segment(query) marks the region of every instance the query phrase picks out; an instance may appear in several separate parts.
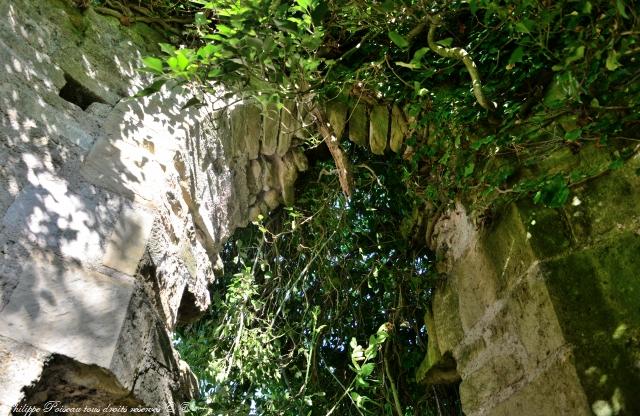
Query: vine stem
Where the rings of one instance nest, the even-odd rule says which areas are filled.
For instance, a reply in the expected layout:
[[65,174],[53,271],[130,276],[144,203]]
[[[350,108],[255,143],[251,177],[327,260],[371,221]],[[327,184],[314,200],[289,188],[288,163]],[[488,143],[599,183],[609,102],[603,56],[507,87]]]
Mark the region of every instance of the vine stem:
[[471,78],[473,91],[474,95],[480,106],[488,111],[492,111],[495,107],[487,100],[483,93],[481,80],[475,63],[466,50],[458,47],[444,47],[436,43],[435,38],[435,32],[437,27],[441,25],[441,18],[438,16],[429,16],[430,25],[427,40],[429,48],[437,54],[443,57],[461,60],[464,64]]
[[389,380],[389,383],[391,388],[392,394],[394,401],[394,405],[398,416],[403,416],[402,407],[399,398],[398,392],[392,375],[389,369],[389,365],[387,355],[390,343],[387,343],[385,347],[384,362],[385,372]]

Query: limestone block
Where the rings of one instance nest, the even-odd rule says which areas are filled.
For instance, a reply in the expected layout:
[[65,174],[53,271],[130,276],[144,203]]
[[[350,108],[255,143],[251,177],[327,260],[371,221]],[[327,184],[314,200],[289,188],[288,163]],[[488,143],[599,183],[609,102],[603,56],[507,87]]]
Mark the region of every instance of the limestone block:
[[334,100],[327,103],[327,107],[326,111],[328,120],[330,127],[338,140],[342,138],[346,125],[348,108],[346,104],[338,100]]
[[7,337],[0,336],[0,416],[9,415],[10,412],[3,413],[3,408],[10,408],[18,403],[22,400],[24,393],[21,388],[29,385],[37,379],[42,372],[44,364],[51,354],[27,344],[17,342]]
[[287,101],[281,111],[281,112],[277,151],[277,154],[282,157],[286,154],[291,146],[292,139],[296,131],[300,128],[297,117],[297,107],[294,101]]
[[265,110],[263,111],[262,140],[260,152],[265,155],[273,155],[276,151],[278,143],[280,112],[275,106],[270,106]]
[[252,104],[250,104],[245,106],[244,114],[245,118],[246,130],[247,152],[249,160],[255,160],[258,156],[260,148],[260,141],[262,134],[262,127],[261,112],[259,108]]
[[268,160],[263,158],[264,159],[260,159],[262,175],[261,183],[263,184],[263,191],[267,191],[273,188],[278,188],[278,183],[276,177],[275,166],[271,158]]
[[150,212],[138,207],[131,207],[123,210],[108,240],[102,263],[106,266],[112,268],[128,275],[133,276],[142,257],[152,228],[154,215]]
[[[172,395],[188,385],[179,386],[175,383],[183,382],[179,377],[183,372],[178,363],[178,358],[171,345],[171,341],[151,302],[140,284],[136,284],[126,314],[126,318],[118,339],[113,361],[110,364],[109,368],[126,389],[133,392],[135,397],[149,405],[161,404],[159,414],[163,416],[168,415],[183,414],[179,407],[180,394]],[[190,391],[182,399],[188,399],[198,392]],[[173,406],[174,412],[169,409]]]
[[387,145],[387,140],[389,132],[389,112],[387,106],[375,106],[372,110],[370,116],[370,130],[369,143],[372,153],[379,155],[383,155]]
[[140,146],[132,144],[130,140],[126,140],[120,133],[116,133],[102,136],[92,148],[81,169],[81,175],[88,181],[134,200],[151,208],[158,204],[157,198],[162,194],[162,190],[167,188],[164,173],[152,154]]
[[280,195],[276,190],[272,189],[266,192],[265,192],[263,196],[263,200],[266,204],[269,210],[273,210],[277,208],[281,202]]
[[295,181],[297,178],[298,172],[291,158],[285,158],[276,158],[275,163],[279,185],[283,201],[285,205],[290,206],[293,204],[294,200]]
[[[635,342],[640,332],[640,314],[638,310],[640,295],[640,266],[637,260],[640,249],[640,236],[635,232],[623,230],[613,238],[605,240],[588,248],[578,249],[543,263],[541,267],[553,307],[563,333],[563,338],[572,345],[577,374],[591,405],[597,401],[604,400],[599,406],[614,407],[614,398],[628,414],[640,413],[640,403],[634,399],[640,395],[640,385],[634,381],[638,379],[637,361],[640,356],[640,346]],[[604,377],[608,382],[602,383]]]
[[236,155],[245,155],[249,160],[258,158],[260,143],[260,113],[257,107],[250,104],[243,104],[231,110],[231,128]]
[[391,150],[396,153],[400,153],[404,139],[407,134],[408,129],[406,120],[402,111],[396,104],[392,108],[391,119],[391,123],[390,140],[389,145]]
[[460,318],[459,308],[461,307],[454,279],[449,279],[434,295],[433,303],[432,310],[433,308],[435,330],[437,334],[438,348],[440,352],[453,351],[464,338],[464,332]]
[[85,114],[78,108],[68,103],[58,96],[56,91],[45,90],[38,94],[26,86],[19,85],[0,81],[0,102],[4,111],[8,115],[13,130],[8,134],[8,138],[15,142],[28,140],[27,132],[38,126],[43,133],[52,137],[61,137],[87,151],[92,146],[98,134],[98,125],[97,120]]
[[58,91],[65,85],[64,72],[58,66],[53,63],[50,57],[39,52],[28,44],[24,42],[11,42],[11,36],[4,32],[4,36],[0,37],[0,62],[4,63],[2,72],[0,72],[0,81],[8,81],[14,84],[23,83],[38,87]]
[[428,338],[427,351],[427,355],[416,371],[416,381],[428,384],[447,384],[454,383],[460,380],[460,376],[456,370],[456,362],[452,355],[452,350],[441,352],[439,346],[436,325],[430,308],[426,310],[424,320],[427,330]]
[[493,355],[478,370],[465,376],[460,386],[460,394],[461,400],[465,409],[477,409],[486,407],[487,401],[494,400],[501,390],[506,388],[518,380],[522,378],[524,374],[522,365],[516,356],[512,355]]
[[262,201],[258,203],[260,204],[259,205],[260,210],[264,216],[268,215],[270,210],[266,203],[267,202]]
[[249,193],[252,195],[258,194],[262,189],[262,181],[261,183],[262,175],[262,168],[260,162],[257,160],[251,160],[249,168],[247,174],[247,181],[249,189]]
[[[574,369],[570,362],[570,356],[563,356],[548,365],[542,364],[543,370],[535,373],[529,382],[513,385],[489,402],[482,413],[478,411],[471,412],[466,414],[478,414],[496,416],[511,416],[515,414],[521,416],[564,415],[587,416],[593,414],[590,409],[587,400],[581,388]],[[473,409],[464,401],[470,397],[467,390],[464,400],[461,385],[461,397],[464,409]]]
[[369,124],[367,110],[364,104],[360,103],[353,108],[349,114],[348,120],[349,122],[349,139],[353,142],[361,146],[367,146],[369,135]]
[[0,321],[0,334],[20,342],[27,343],[45,351],[66,355],[81,362],[108,367],[114,354],[115,344],[123,322],[132,291],[132,280],[123,276],[117,277],[108,276],[82,268],[73,263],[64,262],[52,255],[37,255],[34,251],[30,258],[20,259],[22,266],[19,271],[19,281],[2,313]]
[[299,172],[303,172],[309,169],[309,165],[308,160],[302,149],[298,147],[291,149],[290,153],[294,163]]
[[254,205],[249,208],[249,220],[251,221],[255,221],[261,213],[260,206],[258,205]]
[[32,178],[34,184],[26,187],[19,195],[7,211],[2,221],[6,233],[43,249],[51,249],[66,257],[78,260],[86,264],[99,263],[103,253],[107,236],[118,212],[118,204],[124,203],[120,198],[94,189],[87,189],[74,192],[66,181],[47,174]]

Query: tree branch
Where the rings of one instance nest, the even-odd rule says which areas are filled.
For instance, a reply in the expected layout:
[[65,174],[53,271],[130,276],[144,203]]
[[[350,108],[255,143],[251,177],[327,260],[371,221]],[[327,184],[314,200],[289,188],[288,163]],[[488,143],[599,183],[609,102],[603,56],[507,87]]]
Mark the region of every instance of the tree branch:
[[324,111],[316,106],[314,106],[311,113],[315,119],[318,128],[333,158],[337,168],[339,181],[344,194],[348,197],[352,196],[354,186],[353,182],[352,169],[351,165],[343,149],[339,146],[340,138],[336,137],[333,129],[328,122],[328,119]]

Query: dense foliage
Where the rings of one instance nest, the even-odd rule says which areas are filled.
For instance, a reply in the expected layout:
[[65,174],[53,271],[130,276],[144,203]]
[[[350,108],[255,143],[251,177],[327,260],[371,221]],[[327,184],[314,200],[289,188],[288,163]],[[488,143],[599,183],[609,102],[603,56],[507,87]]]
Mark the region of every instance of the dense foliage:
[[[330,167],[321,163],[310,175],[294,209],[283,210],[245,230],[226,251],[227,271],[214,287],[215,303],[206,319],[183,330],[176,344],[201,378],[202,401],[191,404],[196,414],[420,414],[457,414],[455,393],[446,389],[429,389],[415,384],[415,370],[425,353],[426,336],[421,319],[436,280],[424,247],[425,215],[435,215],[455,198],[463,199],[481,212],[524,195],[546,206],[561,207],[569,200],[570,188],[617,167],[638,151],[640,113],[639,18],[636,4],[628,0],[395,0],[200,0],[184,1],[154,0],[148,9],[190,17],[193,23],[181,26],[179,43],[162,45],[163,56],[145,58],[146,69],[158,78],[143,94],[155,92],[166,82],[195,84],[201,91],[215,94],[220,83],[228,94],[276,107],[291,99],[311,110],[333,100],[401,106],[408,116],[412,133],[402,154],[375,158],[344,141],[337,149],[347,154],[356,185],[349,199],[341,194]],[[314,112],[317,129],[310,129],[308,146],[315,146],[324,121],[321,113]],[[199,93],[188,104],[199,105]],[[95,2],[108,8],[108,0]]]
[[207,317],[182,331],[178,347],[200,377],[205,398],[195,409],[197,414],[283,414],[287,415],[328,414],[397,414],[394,408],[402,414],[458,414],[456,389],[428,389],[415,383],[415,370],[426,354],[426,334],[423,325],[424,305],[428,304],[435,277],[424,244],[415,244],[396,229],[413,207],[412,196],[403,191],[399,178],[387,169],[394,164],[382,159],[370,161],[371,167],[357,170],[357,190],[348,201],[340,191],[334,176],[322,174],[328,166],[324,162],[307,175],[305,190],[298,198],[299,209],[284,209],[244,230],[227,246],[225,273],[214,287],[215,301]]
[[[198,0],[190,3],[200,6],[188,38],[196,41],[193,47],[176,48],[165,45],[166,58],[147,58],[147,68],[163,79],[223,83],[232,93],[255,98],[264,104],[291,99],[321,103],[331,100],[361,100],[371,103],[399,103],[411,117],[413,135],[407,155],[408,176],[425,175],[431,185],[424,196],[442,205],[462,194],[484,206],[497,197],[533,194],[538,202],[560,207],[568,198],[569,187],[621,164],[635,149],[634,127],[639,122],[637,109],[640,85],[637,59],[639,26],[636,7],[624,0],[599,1],[493,0],[451,1],[344,1]],[[538,172],[534,166],[551,153],[565,148],[575,152],[592,143],[611,147],[609,159],[578,171]],[[462,47],[472,57],[482,79],[484,95],[491,103],[486,111],[474,95],[468,68],[459,60],[434,53],[435,48]],[[428,41],[430,29],[434,29],[432,44]]]

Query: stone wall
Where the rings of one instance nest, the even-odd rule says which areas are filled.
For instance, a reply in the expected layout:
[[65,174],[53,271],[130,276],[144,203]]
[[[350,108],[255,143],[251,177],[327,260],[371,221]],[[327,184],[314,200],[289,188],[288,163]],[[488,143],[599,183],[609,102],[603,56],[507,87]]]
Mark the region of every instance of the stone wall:
[[[426,315],[431,349],[417,374],[426,384],[461,380],[460,397],[466,415],[590,415],[604,416],[640,414],[640,272],[640,198],[640,157],[636,155],[623,168],[586,183],[577,189],[565,209],[551,209],[533,205],[528,200],[511,205],[489,224],[475,225],[461,203],[452,209],[437,223],[432,243],[436,247],[440,271],[446,274],[446,282],[436,290],[431,312]],[[600,164],[605,156],[593,148],[585,148],[577,155],[568,154],[546,162],[556,167],[564,162],[578,165]]]
[[190,95],[184,90],[166,90],[145,99],[126,99],[149,82],[149,78],[137,71],[141,56],[153,53],[162,36],[142,23],[124,28],[117,19],[100,16],[89,9],[82,13],[61,0],[0,0],[0,415],[7,415],[17,403],[37,405],[57,400],[70,407],[118,405],[161,407],[161,414],[181,414],[180,404],[198,392],[195,378],[173,348],[170,336],[176,325],[194,320],[209,307],[208,285],[213,281],[220,248],[235,228],[293,198],[293,185],[298,171],[306,168],[306,158],[295,146],[297,131],[283,112],[267,117],[248,104],[231,109],[215,101],[202,108],[181,110]]
[[397,105],[385,105],[372,103],[368,104],[355,98],[348,98],[340,96],[326,104],[327,116],[336,136],[340,138],[345,137],[357,145],[367,147],[373,154],[382,155],[388,150],[398,153],[408,150],[404,145],[404,140],[413,133],[409,130],[409,118],[403,110]]

